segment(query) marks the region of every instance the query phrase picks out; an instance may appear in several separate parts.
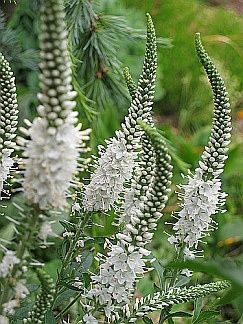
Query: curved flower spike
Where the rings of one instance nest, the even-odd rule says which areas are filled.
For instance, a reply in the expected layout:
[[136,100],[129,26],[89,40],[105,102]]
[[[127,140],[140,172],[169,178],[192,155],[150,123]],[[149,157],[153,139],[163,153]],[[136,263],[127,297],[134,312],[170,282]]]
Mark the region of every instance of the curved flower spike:
[[0,52],[0,200],[1,198],[1,192],[2,192],[4,183],[7,179],[13,166],[14,162],[12,155],[15,145],[15,141],[18,119],[18,109],[16,89],[15,82],[15,78],[11,69],[8,62]]
[[219,281],[201,285],[194,286],[187,288],[174,288],[166,292],[158,292],[153,295],[149,295],[141,299],[137,298],[135,303],[132,307],[128,305],[123,306],[123,316],[121,316],[119,323],[123,322],[121,318],[126,319],[125,323],[133,323],[147,315],[152,312],[165,309],[177,304],[184,303],[213,294],[226,289],[230,287],[230,283],[226,281]]
[[[107,141],[107,148],[100,147],[100,157],[97,162],[95,172],[92,174],[90,183],[86,186],[84,194],[84,208],[88,211],[96,211],[101,210],[106,211],[114,207],[120,196],[124,191],[126,182],[129,182],[136,164],[137,153],[140,146],[141,137],[143,133],[140,126],[137,123],[137,119],[140,118],[148,123],[152,123],[151,111],[153,102],[157,62],[156,45],[156,39],[155,32],[152,20],[149,14],[147,14],[147,38],[145,56],[142,73],[139,79],[137,89],[133,94],[131,104],[124,122],[121,126],[122,130],[117,132],[115,137]],[[135,90],[134,83],[131,89]],[[126,72],[127,77],[131,80]]]
[[227,157],[228,146],[230,142],[231,132],[232,128],[231,124],[230,105],[228,95],[223,81],[214,64],[203,47],[200,39],[200,35],[198,32],[195,37],[196,50],[199,58],[206,72],[213,91],[214,109],[214,114],[212,127],[210,137],[207,145],[202,155],[199,163],[199,167],[208,178],[216,177],[223,172],[225,161]]
[[146,165],[141,172],[141,176],[139,180],[135,185],[135,189],[134,191],[137,195],[136,204],[133,209],[130,207],[130,221],[126,218],[126,229],[122,235],[117,234],[117,237],[122,239],[123,243],[129,246],[134,245],[133,249],[144,246],[152,240],[153,233],[157,226],[157,221],[162,215],[161,211],[165,206],[170,188],[172,172],[171,158],[164,140],[155,128],[139,120],[138,123],[144,131],[146,137],[143,142],[143,148],[146,154],[144,154],[145,158],[149,157],[150,158],[153,153],[154,162],[148,161],[145,160]]
[[184,255],[186,259],[193,259],[197,250],[199,242],[207,235],[209,231],[214,229],[214,221],[211,216],[217,213],[221,208],[225,201],[226,194],[221,192],[221,181],[219,176],[223,171],[225,161],[227,158],[227,152],[231,134],[231,125],[230,106],[227,92],[224,83],[212,61],[201,44],[200,35],[196,34],[195,40],[197,52],[200,60],[204,67],[209,79],[212,89],[214,97],[214,114],[211,133],[208,143],[203,153],[199,162],[199,166],[195,171],[194,175],[190,174],[187,176],[188,180],[187,184],[181,186],[183,192],[180,196],[182,201],[181,205],[182,209],[178,214],[173,216],[177,220],[173,227],[175,234],[169,238],[169,242],[177,247],[182,245],[184,250]]

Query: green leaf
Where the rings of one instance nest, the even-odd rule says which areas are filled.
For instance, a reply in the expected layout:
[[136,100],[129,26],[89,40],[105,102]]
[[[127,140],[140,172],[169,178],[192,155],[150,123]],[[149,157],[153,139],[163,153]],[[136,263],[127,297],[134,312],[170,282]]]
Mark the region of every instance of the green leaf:
[[74,290],[72,289],[68,289],[66,290],[60,294],[58,296],[55,302],[55,305],[53,306],[57,307],[62,304],[66,302],[67,301],[69,301],[71,297],[75,296],[76,293],[78,293]]
[[56,322],[53,312],[51,310],[47,310],[45,315],[44,324],[56,324]]
[[184,262],[182,261],[173,261],[168,265],[172,268],[183,269],[187,268],[196,272],[201,272],[205,273],[221,278],[231,281],[233,285],[239,286],[243,290],[243,278],[242,274],[243,270],[243,265],[239,265],[235,263],[231,260],[223,259],[218,259],[216,262],[215,260],[209,261],[205,261],[189,260]]
[[217,301],[216,301],[215,305],[219,306],[222,305],[228,304],[232,302],[232,301],[241,296],[243,296],[243,293],[242,288],[241,288],[234,286],[228,291]]
[[163,289],[164,281],[164,274],[165,268],[164,268],[159,260],[157,260],[153,262],[153,266],[158,276],[159,281],[160,285],[160,289]]
[[[236,221],[229,223],[227,223],[219,229],[218,233],[219,240],[221,241],[225,241],[230,239],[233,244],[233,242],[242,241],[243,239],[243,230],[242,232],[243,224],[243,220],[236,220]],[[223,243],[225,242],[221,242]],[[227,243],[226,241],[225,243]]]
[[193,319],[192,318],[193,324],[195,320],[197,320],[201,312],[203,305],[203,298],[199,298],[194,302],[194,306]]
[[205,311],[201,312],[197,320],[193,322],[193,324],[204,323],[205,323],[205,320],[211,319],[217,317],[215,316],[219,315],[219,312],[218,311],[214,311],[210,310],[211,311]]
[[82,273],[87,272],[92,264],[93,260],[93,253],[89,251],[84,251],[84,253],[82,255],[82,271],[81,271]]
[[59,223],[63,226],[65,230],[69,232],[71,231],[75,231],[76,227],[76,226],[75,224],[70,222],[66,220],[60,220]]

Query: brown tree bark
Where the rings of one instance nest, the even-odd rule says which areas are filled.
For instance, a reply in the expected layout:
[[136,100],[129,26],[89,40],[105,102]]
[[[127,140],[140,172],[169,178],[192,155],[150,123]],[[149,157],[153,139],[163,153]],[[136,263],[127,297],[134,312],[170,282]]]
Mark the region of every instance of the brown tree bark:
[[6,20],[9,20],[14,12],[17,4],[20,0],[16,0],[14,4],[14,1],[5,0],[4,2],[4,0],[0,0],[0,7],[4,14],[6,18]]

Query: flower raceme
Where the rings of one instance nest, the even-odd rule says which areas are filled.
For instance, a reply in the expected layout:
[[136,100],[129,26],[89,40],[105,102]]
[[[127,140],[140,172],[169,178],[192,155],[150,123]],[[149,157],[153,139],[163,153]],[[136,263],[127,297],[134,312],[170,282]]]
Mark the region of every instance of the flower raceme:
[[157,168],[151,170],[147,169],[147,175],[143,174],[147,179],[144,184],[142,181],[140,187],[144,185],[148,186],[146,195],[141,197],[136,202],[138,207],[133,209],[134,213],[126,220],[124,228],[121,232],[116,234],[117,243],[113,244],[109,242],[107,256],[100,257],[100,262],[99,274],[92,276],[92,282],[93,288],[88,292],[87,296],[90,300],[93,298],[103,305],[106,317],[110,320],[115,316],[119,303],[124,302],[128,303],[134,292],[135,285],[138,279],[142,277],[147,270],[145,263],[145,258],[151,253],[144,246],[151,241],[158,219],[162,216],[161,212],[167,199],[168,187],[170,183],[171,171],[170,158],[164,145],[165,145],[161,135],[157,132],[155,128],[139,121],[138,123],[145,132],[148,141],[144,141],[143,146],[145,152],[147,147],[154,149],[155,157],[157,164]]
[[194,252],[197,249],[200,242],[207,233],[214,228],[214,222],[211,216],[215,214],[219,211],[225,200],[226,194],[221,192],[221,183],[220,179],[216,178],[212,180],[204,180],[202,176],[203,174],[199,168],[193,176],[189,175],[187,176],[188,184],[179,186],[183,191],[182,198],[182,210],[173,217],[178,221],[174,224],[173,229],[176,235],[169,237],[169,242],[173,244],[179,244],[183,241],[187,248],[184,249],[185,257],[191,259],[195,257]]
[[[168,195],[171,176],[171,169],[170,158],[164,140],[154,127],[150,115],[147,115],[147,124],[142,118],[138,118],[136,122],[141,132],[140,143],[142,149],[137,155],[135,164],[132,173],[131,179],[127,186],[118,188],[124,193],[122,207],[116,210],[121,231],[116,234],[114,243],[108,242],[108,254],[99,256],[100,262],[98,275],[92,275],[92,287],[86,296],[89,301],[89,315],[95,323],[92,302],[103,307],[105,317],[111,322],[122,322],[121,316],[128,318],[130,323],[142,316],[146,316],[149,312],[162,307],[167,308],[170,304],[169,299],[177,293],[173,288],[169,292],[157,293],[155,300],[151,300],[151,305],[139,306],[144,300],[136,301],[134,306],[131,302],[137,280],[147,271],[146,264],[146,257],[151,253],[145,246],[151,241],[159,219],[162,215],[161,211],[165,205]],[[231,130],[229,105],[226,91],[223,82],[216,69],[204,50],[197,35],[196,40],[197,51],[212,84],[215,102],[214,116],[211,136],[196,170],[187,176],[188,183],[181,186],[182,191],[180,195],[182,210],[174,216],[176,220],[173,226],[174,234],[169,239],[170,243],[174,244],[177,250],[182,249],[182,258],[187,259],[195,258],[200,243],[210,230],[214,229],[214,221],[211,216],[216,214],[224,203],[226,195],[221,190],[221,181],[219,176],[223,169]],[[200,286],[182,290],[178,290],[178,294],[173,303],[189,300],[195,295],[199,296],[228,287],[228,283],[224,282],[205,285],[205,293]],[[127,69],[125,75],[132,98],[136,98],[136,93],[134,83]],[[100,174],[100,187],[103,180],[101,174],[103,165],[101,162],[95,172]],[[103,200],[108,198],[107,204],[102,206],[108,209],[111,193],[107,197],[104,192]],[[110,142],[104,156],[108,165],[107,151],[110,155],[111,146]],[[111,181],[109,189],[113,194],[112,187],[116,188],[118,182]],[[120,303],[127,303],[123,308],[123,315],[121,315]],[[121,168],[126,166],[119,163],[119,175],[123,173]],[[181,274],[191,275],[190,271],[186,269]],[[113,202],[120,196],[116,189],[117,195]],[[168,293],[168,300],[163,298]],[[125,145],[129,149],[128,140]],[[180,299],[181,293],[185,294]],[[98,196],[97,192],[93,198]],[[134,315],[131,314],[135,308]],[[92,206],[89,210],[94,210]],[[142,109],[142,105],[138,106]]]
[[231,122],[229,101],[224,83],[212,61],[204,49],[201,43],[199,34],[196,34],[196,49],[200,60],[208,76],[212,89],[214,97],[214,114],[211,135],[199,162],[199,165],[194,174],[187,175],[188,183],[181,186],[182,192],[180,195],[182,208],[180,212],[174,215],[176,222],[173,226],[175,234],[169,237],[169,242],[177,247],[183,245],[185,259],[191,259],[195,258],[199,244],[202,240],[214,227],[215,222],[211,216],[219,212],[225,201],[226,194],[221,191],[221,180],[219,176],[223,171],[224,163],[227,158],[227,147],[230,142]]
[[106,211],[115,206],[120,197],[124,194],[124,190],[131,180],[133,175],[133,171],[137,165],[137,155],[140,149],[140,140],[142,133],[140,126],[137,123],[137,119],[140,118],[146,122],[152,123],[151,112],[154,94],[155,80],[157,63],[156,44],[156,38],[153,23],[150,15],[147,15],[147,38],[145,56],[143,67],[136,91],[133,85],[133,92],[131,104],[124,122],[121,126],[121,131],[117,132],[115,137],[107,141],[107,148],[100,149],[100,157],[97,162],[95,172],[92,174],[90,183],[85,187],[84,196],[84,208],[88,211],[94,211],[101,210]]
[[107,142],[107,148],[100,147],[100,157],[97,162],[96,171],[92,174],[90,184],[86,188],[84,200],[84,206],[87,211],[109,210],[111,205],[113,205],[118,199],[120,194],[124,189],[124,182],[128,181],[132,177],[132,173],[135,165],[136,153],[131,151],[128,151],[126,145],[126,140],[121,132],[117,132],[117,138],[113,138]]
[[73,175],[77,171],[79,152],[78,148],[81,138],[78,128],[66,122],[62,125],[56,128],[53,128],[53,132],[50,132],[48,125],[47,119],[41,118],[36,118],[29,129],[29,133],[31,140],[27,143],[24,154],[27,158],[26,163],[26,167],[24,175],[25,179],[23,185],[24,190],[27,198],[34,203],[38,204],[41,209],[45,209],[50,205],[56,208],[61,207],[65,207],[66,195],[68,189],[71,183]]
[[77,114],[73,110],[76,104],[74,100],[76,93],[72,88],[71,82],[72,78],[71,63],[69,57],[67,46],[67,33],[65,29],[64,14],[64,8],[61,0],[44,0],[41,9],[41,31],[40,36],[41,60],[40,67],[41,71],[40,78],[40,87],[41,91],[38,95],[40,104],[37,109],[40,117],[36,118],[31,125],[27,133],[30,139],[21,143],[25,145],[24,155],[25,157],[25,167],[23,185],[24,192],[27,198],[32,202],[39,205],[40,209],[46,209],[50,207],[59,208],[65,207],[69,188],[73,183],[73,177],[78,172],[79,164],[79,154],[87,151],[85,145],[85,141],[89,139],[90,130],[85,130],[81,131],[81,124],[75,126],[77,119]]
[[13,152],[14,152],[16,132],[17,128],[18,110],[16,90],[15,83],[15,77],[14,77],[8,62],[0,52],[0,200],[1,198],[1,193],[3,189],[4,183],[7,179],[14,164]]

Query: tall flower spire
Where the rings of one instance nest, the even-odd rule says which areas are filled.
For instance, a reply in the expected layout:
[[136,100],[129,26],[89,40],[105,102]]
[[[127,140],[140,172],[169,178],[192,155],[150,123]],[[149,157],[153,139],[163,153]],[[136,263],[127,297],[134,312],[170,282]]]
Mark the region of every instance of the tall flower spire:
[[12,154],[14,150],[16,133],[17,128],[18,110],[17,97],[16,92],[15,81],[15,77],[14,77],[8,62],[0,52],[0,200],[1,198],[1,192],[2,192],[4,183],[7,179],[13,166],[14,162]]
[[38,204],[41,209],[45,209],[50,206],[56,208],[61,208],[66,206],[66,197],[74,175],[78,169],[78,161],[80,152],[85,151],[84,141],[88,139],[89,130],[84,131],[80,131],[81,125],[75,126],[77,119],[77,114],[73,110],[76,104],[74,99],[76,94],[72,87],[72,77],[71,64],[67,47],[67,33],[64,20],[65,16],[62,0],[44,0],[42,4],[41,11],[40,53],[41,59],[40,67],[41,71],[40,76],[40,92],[38,96],[40,103],[37,109],[40,117],[37,117],[33,122],[29,130],[30,139],[26,144],[25,153],[26,159],[23,186],[26,197],[34,203]]
[[[165,204],[169,190],[172,166],[170,164],[170,158],[164,141],[161,135],[157,132],[155,128],[148,125],[141,121],[137,122],[145,132],[143,142],[144,158],[146,157],[143,162],[147,163],[151,154],[151,147],[154,158],[155,165],[145,167],[142,171],[141,178],[138,179],[137,186],[134,185],[134,191],[137,196],[137,206],[131,212],[130,216],[125,223],[124,230],[116,235],[117,240],[117,244],[113,244],[109,243],[109,249],[108,256],[101,260],[100,271],[98,275],[92,277],[94,288],[89,292],[88,297],[95,297],[98,302],[102,305],[106,305],[105,309],[105,313],[109,320],[116,312],[116,304],[123,302],[128,302],[134,291],[134,287],[137,280],[146,270],[144,257],[151,253],[144,248],[151,240],[159,218],[162,216],[162,210]],[[137,191],[142,192],[140,199]]]
[[[120,196],[124,191],[126,182],[130,181],[135,167],[138,149],[141,144],[140,140],[143,132],[137,123],[137,119],[140,118],[146,122],[151,122],[151,111],[153,102],[157,62],[156,45],[156,39],[155,32],[152,20],[149,14],[147,16],[147,38],[145,56],[142,72],[138,82],[138,86],[136,92],[133,83],[133,94],[131,104],[124,122],[121,126],[121,131],[117,132],[115,137],[107,141],[107,148],[100,147],[100,157],[96,163],[96,171],[92,174],[90,183],[86,186],[84,196],[84,207],[87,211],[108,210],[115,205]],[[125,75],[129,76],[126,70]]]
[[231,123],[230,106],[227,92],[223,81],[213,63],[201,44],[200,35],[196,34],[195,40],[197,53],[202,64],[207,74],[212,88],[214,99],[214,114],[212,128],[208,143],[203,152],[197,168],[194,175],[190,174],[187,177],[188,181],[186,185],[182,185],[181,204],[182,209],[178,214],[174,216],[177,220],[173,227],[175,234],[169,238],[169,241],[177,246],[183,244],[185,258],[194,258],[197,251],[199,242],[214,228],[214,222],[211,216],[217,213],[224,202],[226,194],[221,192],[221,181],[219,176],[223,171],[224,163],[227,158],[227,147],[230,142]]

